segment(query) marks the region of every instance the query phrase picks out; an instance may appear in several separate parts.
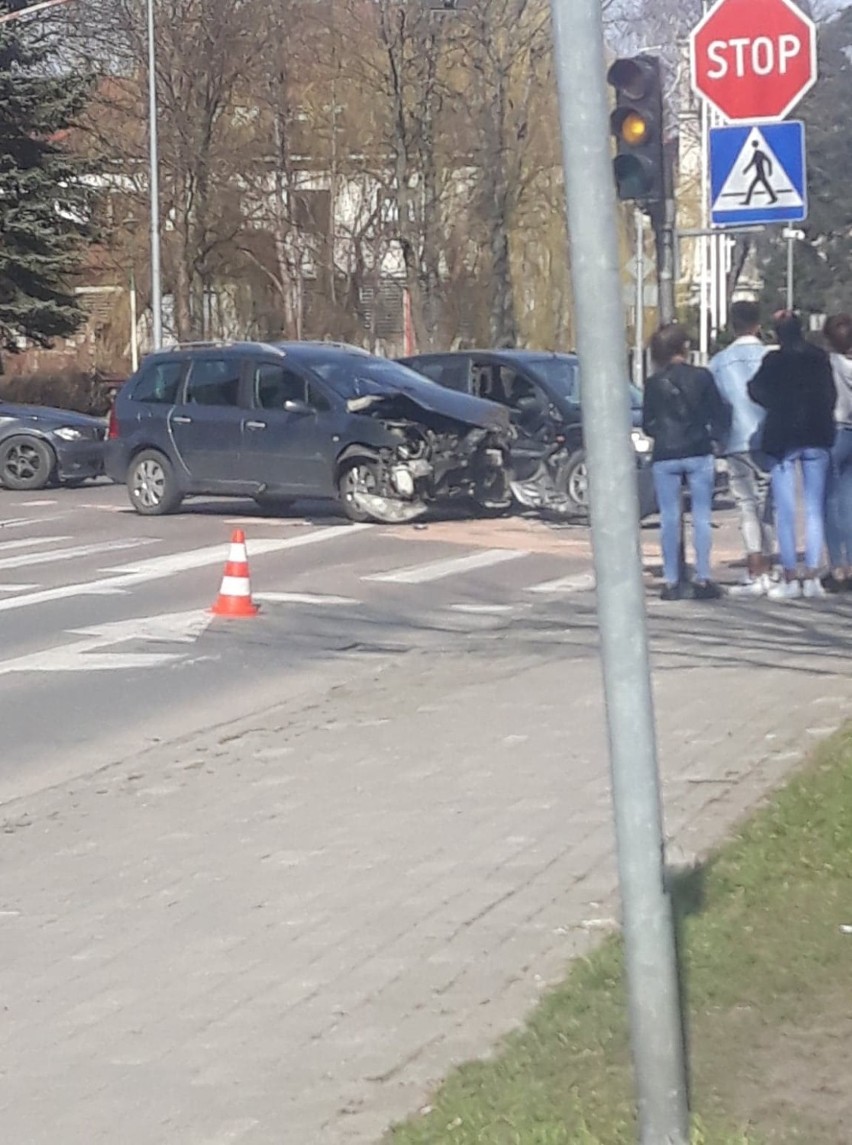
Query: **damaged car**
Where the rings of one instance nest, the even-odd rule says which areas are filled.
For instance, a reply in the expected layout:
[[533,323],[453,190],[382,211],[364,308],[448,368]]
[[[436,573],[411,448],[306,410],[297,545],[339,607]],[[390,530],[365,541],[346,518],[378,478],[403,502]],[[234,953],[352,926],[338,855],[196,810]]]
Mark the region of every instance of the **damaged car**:
[[[557,518],[586,518],[589,510],[587,465],[582,430],[579,361],[574,354],[527,350],[490,350],[431,353],[399,360],[439,384],[460,393],[480,396],[508,409],[516,434],[511,450],[512,490],[516,503]],[[631,439],[636,460],[640,515],[643,519],[657,511],[651,468],[651,442],[641,430],[642,392],[624,380],[630,395],[633,425]]]
[[434,504],[463,499],[489,511],[510,505],[508,457],[513,432],[507,408],[472,395],[451,392],[402,365],[342,344],[301,342],[272,344],[236,342],[173,347],[150,355],[117,395],[107,435],[107,474],[125,483],[133,509],[146,516],[174,512],[187,496],[250,496],[263,506],[283,509],[296,500],[335,498],[352,521],[390,523],[414,520]]

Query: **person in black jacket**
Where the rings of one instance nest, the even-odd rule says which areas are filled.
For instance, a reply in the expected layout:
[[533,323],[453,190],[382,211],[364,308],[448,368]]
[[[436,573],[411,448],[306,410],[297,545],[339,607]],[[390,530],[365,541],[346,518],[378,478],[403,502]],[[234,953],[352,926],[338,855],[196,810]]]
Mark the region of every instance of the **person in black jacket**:
[[712,503],[715,481],[714,447],[722,443],[729,427],[730,411],[720,396],[711,373],[688,363],[689,335],[683,327],[672,324],[660,328],[651,339],[651,353],[658,370],[647,379],[644,395],[643,427],[646,434],[654,439],[653,474],[660,514],[664,573],[663,600],[675,600],[681,597],[680,562],[681,489],[685,479],[690,489],[696,573],[693,595],[698,599],[716,599],[722,592],[711,580]]
[[[780,348],[767,354],[748,388],[751,399],[767,410],[762,443],[763,451],[774,460],[771,472],[777,536],[785,579],[768,591],[771,599],[815,598],[826,595],[819,578],[825,543],[825,497],[831,450],[835,439],[834,411],[836,391],[829,355],[804,339],[800,318],[790,311],[775,314],[775,332]],[[804,577],[800,584],[796,534],[796,480],[799,469],[802,474],[806,536]]]

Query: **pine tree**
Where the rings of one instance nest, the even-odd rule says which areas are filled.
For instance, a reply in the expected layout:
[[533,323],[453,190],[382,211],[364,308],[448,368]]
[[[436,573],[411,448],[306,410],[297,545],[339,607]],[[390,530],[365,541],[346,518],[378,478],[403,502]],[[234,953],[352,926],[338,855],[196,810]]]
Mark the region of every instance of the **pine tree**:
[[[63,141],[85,103],[89,89],[88,78],[66,73],[59,67],[49,24],[44,19],[25,18],[0,26],[0,347],[12,351],[19,348],[21,337],[46,347],[53,338],[71,335],[86,319],[72,288],[90,232],[92,191],[84,182],[81,162],[63,146]],[[0,0],[0,12],[19,11],[33,0]]]

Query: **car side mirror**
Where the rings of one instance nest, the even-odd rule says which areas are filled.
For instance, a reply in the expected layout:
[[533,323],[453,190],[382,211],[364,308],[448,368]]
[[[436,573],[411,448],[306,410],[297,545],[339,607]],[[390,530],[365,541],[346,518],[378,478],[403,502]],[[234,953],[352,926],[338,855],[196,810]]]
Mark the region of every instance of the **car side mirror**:
[[283,407],[284,411],[290,413],[302,416],[309,415],[314,412],[312,408],[307,402],[300,400],[285,400]]

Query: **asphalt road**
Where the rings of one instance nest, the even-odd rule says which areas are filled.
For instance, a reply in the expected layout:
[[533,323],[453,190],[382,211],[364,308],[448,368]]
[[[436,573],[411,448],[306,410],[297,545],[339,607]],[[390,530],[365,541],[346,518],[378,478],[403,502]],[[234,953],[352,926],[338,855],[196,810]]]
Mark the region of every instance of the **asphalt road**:
[[[364,656],[389,655],[415,647],[444,647],[500,627],[539,604],[588,590],[592,582],[588,531],[581,527],[553,529],[534,519],[428,521],[424,526],[351,526],[329,506],[297,506],[290,517],[265,516],[251,501],[189,501],[179,516],[143,519],[128,508],[125,489],[105,483],[39,494],[0,493],[0,690],[4,748],[0,770],[0,803],[96,769],[152,743],[171,740],[263,708],[295,693],[309,696],[358,671]],[[218,591],[232,529],[246,530],[253,590],[262,606],[254,620],[219,620],[208,615]]]

